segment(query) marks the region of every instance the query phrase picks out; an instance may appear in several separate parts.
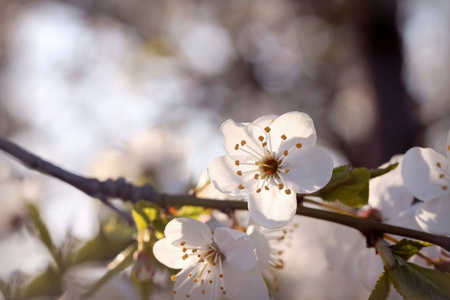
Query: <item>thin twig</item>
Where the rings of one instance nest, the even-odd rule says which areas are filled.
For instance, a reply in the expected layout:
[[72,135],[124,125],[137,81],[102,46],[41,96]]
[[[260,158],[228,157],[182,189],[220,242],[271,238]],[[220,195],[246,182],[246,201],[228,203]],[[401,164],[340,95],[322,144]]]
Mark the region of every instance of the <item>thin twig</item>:
[[[25,165],[32,169],[61,180],[69,184],[91,196],[99,199],[110,206],[106,199],[111,198],[117,198],[134,203],[140,200],[150,201],[161,206],[172,205],[177,206],[190,205],[221,209],[238,209],[247,210],[247,203],[242,201],[206,199],[197,198],[192,195],[158,195],[150,185],[136,186],[129,183],[122,178],[115,180],[100,181],[94,178],[88,178],[73,174],[44,160],[14,144],[0,137],[0,149],[8,153],[20,161]],[[450,237],[440,236],[406,228],[391,225],[377,222],[348,215],[306,207],[298,205],[296,214],[332,222],[354,228],[366,236],[381,233],[387,233],[429,242],[437,245],[450,252]],[[121,215],[127,213],[120,211]]]

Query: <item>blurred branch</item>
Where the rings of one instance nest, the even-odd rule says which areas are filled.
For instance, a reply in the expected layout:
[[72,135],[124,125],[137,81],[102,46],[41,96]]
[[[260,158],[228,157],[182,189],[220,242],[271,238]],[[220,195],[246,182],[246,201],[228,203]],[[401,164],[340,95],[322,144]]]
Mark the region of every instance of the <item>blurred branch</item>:
[[[113,206],[108,200],[108,198],[117,198],[134,203],[140,200],[150,201],[161,206],[171,205],[175,206],[190,205],[200,206],[224,210],[235,209],[247,210],[247,203],[242,201],[223,200],[205,199],[198,198],[193,195],[171,195],[159,194],[149,185],[136,186],[129,183],[123,178],[114,180],[110,179],[103,181],[93,178],[87,178],[71,173],[42,159],[11,142],[0,137],[0,149],[16,158],[29,168],[61,180],[69,184],[83,192],[93,197],[98,199],[114,210],[131,223],[132,220],[129,214]],[[438,245],[448,251],[450,251],[450,237],[435,235],[410,229],[377,222],[346,215],[302,206],[298,205],[296,214],[313,218],[332,222],[351,227],[359,231],[366,236],[382,233],[388,233],[425,241]]]

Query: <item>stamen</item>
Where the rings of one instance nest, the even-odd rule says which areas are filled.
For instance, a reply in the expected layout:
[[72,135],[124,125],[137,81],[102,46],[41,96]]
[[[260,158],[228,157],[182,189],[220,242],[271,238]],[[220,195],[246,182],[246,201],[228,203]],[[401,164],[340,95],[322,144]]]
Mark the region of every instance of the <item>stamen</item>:
[[436,164],[437,167],[441,168],[441,164],[439,162],[437,163]]
[[281,139],[286,140],[287,139],[286,135],[283,134],[281,137]]
[[263,188],[265,188],[265,190],[269,190],[269,187],[267,185]]
[[246,141],[244,140],[243,141],[242,139],[241,144],[243,147],[246,143]]
[[264,129],[267,133],[270,132],[271,128],[270,130],[270,127],[265,127]]
[[237,173],[238,176],[242,176],[243,174],[241,170],[238,170]]
[[259,179],[259,174],[255,174],[254,177],[255,180]]
[[290,172],[290,169],[287,169],[284,171],[286,174]]
[[171,281],[176,281],[177,280],[177,276],[176,275],[172,275],[171,277]]
[[243,188],[245,187],[241,184],[237,187],[241,190],[245,189]]
[[262,143],[264,139],[264,137],[263,136],[259,136],[258,138]]
[[445,174],[440,174],[439,177],[441,179],[445,177]]
[[278,187],[281,191],[284,187],[284,185],[280,183],[278,186]]
[[284,157],[285,156],[287,156],[289,152],[286,150],[283,152]]
[[450,151],[450,145],[447,145],[447,151]]
[[297,142],[296,147],[300,149],[302,146],[302,144],[301,143],[298,143]]
[[239,144],[236,144],[234,149],[237,150],[239,150]]
[[262,143],[262,147],[266,147],[267,146],[267,142],[263,142],[265,143]]
[[180,246],[184,246],[186,243],[187,242],[184,241],[180,242]]
[[240,165],[240,161],[238,160],[236,160],[235,163],[236,166],[239,166]]
[[442,190],[446,191],[448,187],[446,186],[448,185],[443,185],[442,188]]
[[288,196],[289,195],[291,194],[291,190],[290,189],[286,189],[285,192]]
[[256,191],[256,193],[260,193],[261,192],[261,188],[258,188]]

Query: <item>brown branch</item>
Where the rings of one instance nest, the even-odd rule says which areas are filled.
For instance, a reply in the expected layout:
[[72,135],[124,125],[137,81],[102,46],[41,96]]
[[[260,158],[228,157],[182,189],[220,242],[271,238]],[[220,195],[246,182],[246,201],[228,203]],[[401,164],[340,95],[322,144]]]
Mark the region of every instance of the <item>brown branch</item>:
[[[98,199],[120,213],[121,215],[130,220],[129,215],[112,206],[107,200],[109,198],[117,198],[134,203],[140,200],[150,201],[161,206],[172,205],[176,206],[189,205],[200,206],[224,210],[229,209],[238,209],[247,210],[247,203],[242,201],[226,201],[211,199],[205,199],[197,198],[192,195],[166,195],[156,193],[150,185],[136,186],[129,183],[122,178],[114,180],[109,179],[105,181],[100,181],[94,178],[87,178],[71,173],[44,160],[14,144],[0,137],[0,149],[8,153],[20,161],[25,165],[32,169],[61,180],[71,185],[89,195]],[[354,228],[366,236],[374,234],[385,233],[393,234],[429,242],[437,245],[450,252],[450,238],[445,236],[440,236],[406,228],[390,225],[356,217],[322,210],[306,207],[299,205],[296,214],[339,224]]]

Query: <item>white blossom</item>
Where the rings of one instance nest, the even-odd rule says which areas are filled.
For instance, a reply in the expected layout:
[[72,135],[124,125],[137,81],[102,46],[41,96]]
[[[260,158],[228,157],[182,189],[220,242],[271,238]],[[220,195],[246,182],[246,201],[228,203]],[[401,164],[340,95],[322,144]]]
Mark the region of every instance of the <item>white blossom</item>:
[[289,112],[278,117],[273,120],[274,116],[264,116],[251,123],[236,123],[232,120],[228,120],[222,124],[221,129],[225,139],[224,146],[227,155],[215,159],[208,165],[208,174],[216,188],[221,192],[237,195],[248,195],[248,208],[252,219],[265,227],[274,228],[286,225],[293,217],[297,209],[296,193],[306,194],[315,192],[325,186],[331,178],[333,167],[333,161],[330,155],[323,149],[315,146],[316,140],[316,134],[312,119],[306,114],[299,112]]

